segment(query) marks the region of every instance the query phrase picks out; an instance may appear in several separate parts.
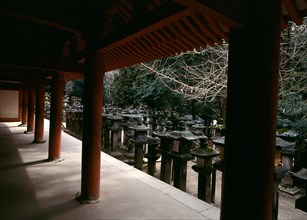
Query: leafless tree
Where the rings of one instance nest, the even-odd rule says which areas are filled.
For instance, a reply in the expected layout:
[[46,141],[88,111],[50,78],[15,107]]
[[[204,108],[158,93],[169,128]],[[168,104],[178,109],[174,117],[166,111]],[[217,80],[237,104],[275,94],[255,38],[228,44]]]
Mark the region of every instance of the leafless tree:
[[157,77],[172,91],[183,95],[186,99],[191,100],[211,101],[218,97],[226,97],[227,80],[228,44],[224,44],[222,45],[216,45],[205,48],[201,48],[185,53],[180,54],[174,57],[170,57],[165,59],[157,60],[151,63],[141,64],[144,68],[156,74]]
[[[141,63],[142,67],[155,74],[171,91],[181,94],[187,99],[191,100],[212,101],[218,99],[226,99],[227,85],[228,53],[228,43],[221,45],[216,45],[198,49],[177,55],[177,56],[154,61],[149,63]],[[306,18],[303,25],[296,25],[290,22],[288,28],[283,31],[281,36],[280,77],[280,91],[290,90],[296,92],[307,91],[307,44],[307,20]]]
[[280,94],[284,94],[287,92],[295,93],[299,93],[303,92],[307,93],[307,17],[302,25],[297,25],[291,22],[286,29],[282,32],[281,37],[281,42],[280,46],[281,50],[280,57]]

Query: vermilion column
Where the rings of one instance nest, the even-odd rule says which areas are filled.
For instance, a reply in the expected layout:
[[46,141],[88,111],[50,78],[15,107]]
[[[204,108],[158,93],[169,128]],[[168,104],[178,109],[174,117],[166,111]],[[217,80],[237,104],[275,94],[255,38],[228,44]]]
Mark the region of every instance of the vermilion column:
[[103,79],[104,71],[103,58],[102,54],[97,53],[93,51],[86,57],[86,69],[84,83],[84,98],[83,121],[82,157],[82,168],[81,191],[80,201],[84,203],[94,203],[100,201],[100,171],[101,149],[102,114],[102,99]]
[[28,116],[27,127],[27,131],[24,133],[33,133],[34,131],[34,125],[35,103],[35,90],[33,89],[29,89],[28,92]]
[[43,139],[44,131],[44,111],[45,93],[45,85],[37,85],[36,88],[36,102],[35,121],[35,130],[33,143],[42,143],[47,142]]
[[278,89],[279,67],[279,47],[280,31],[279,27],[281,8],[281,0],[245,1],[245,27],[237,30],[230,30],[229,37],[229,52],[227,110],[226,126],[224,179],[222,192],[221,219],[253,219],[272,220],[272,212],[273,183],[274,169],[274,157],[275,151]]
[[48,159],[51,160],[56,160],[60,158],[61,150],[61,139],[62,111],[63,96],[64,88],[64,77],[63,73],[58,72],[60,73],[54,73],[52,77],[52,83],[51,100],[50,119],[49,140],[49,152]]
[[22,90],[22,121],[20,125],[18,126],[25,126],[27,125],[28,105],[28,90]]

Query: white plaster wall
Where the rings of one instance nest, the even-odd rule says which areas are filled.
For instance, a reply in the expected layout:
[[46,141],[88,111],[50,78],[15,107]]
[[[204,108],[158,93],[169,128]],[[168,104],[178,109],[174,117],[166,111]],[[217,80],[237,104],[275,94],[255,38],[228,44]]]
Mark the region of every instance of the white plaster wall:
[[18,91],[10,90],[0,90],[0,118],[18,118],[18,111],[19,97],[19,93]]

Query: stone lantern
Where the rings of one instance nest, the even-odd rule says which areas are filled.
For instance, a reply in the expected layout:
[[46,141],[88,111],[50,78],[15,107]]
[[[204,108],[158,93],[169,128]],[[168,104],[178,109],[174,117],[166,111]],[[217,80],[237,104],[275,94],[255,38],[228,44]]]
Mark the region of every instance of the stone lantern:
[[158,137],[159,139],[160,137],[160,144],[158,148],[157,147],[157,151],[161,153],[161,161],[160,176],[160,180],[161,180],[169,184],[170,184],[171,180],[172,159],[169,153],[171,151],[172,141],[170,137],[169,138],[169,134],[171,131],[173,126],[171,121],[166,121],[165,123],[165,127],[162,131],[158,132],[153,132],[153,135]]
[[138,123],[137,121],[137,117],[136,116],[131,114],[130,116],[129,114],[129,118],[127,123],[127,127],[125,131],[124,130],[124,135],[125,139],[124,140],[127,146],[126,146],[128,150],[127,151],[125,155],[125,157],[127,157],[128,158],[127,163],[132,164],[134,164],[134,160],[130,158],[134,158],[134,147],[132,142],[131,141],[134,137],[135,134],[134,131]]
[[72,110],[67,110],[66,113],[66,131],[70,132],[71,130],[71,122],[72,114]]
[[157,154],[157,150],[156,149],[160,144],[160,138],[151,136],[150,135],[147,139],[148,143],[148,152],[145,156],[148,160],[148,174],[152,176],[155,176],[156,170],[156,162],[160,156],[160,155]]
[[283,166],[281,158],[281,148],[286,146],[287,144],[288,143],[280,138],[276,137],[276,142],[275,146],[276,148],[275,152],[274,169],[274,173],[273,192],[273,196],[272,215],[272,220],[277,220],[278,218],[279,194],[278,191],[278,186],[282,179],[283,178],[287,175],[287,169]]
[[[305,191],[306,193],[307,191],[307,168],[304,167],[297,172],[293,174],[293,177],[295,184],[305,189]],[[295,208],[299,209],[305,212],[307,212],[307,194],[305,193],[306,194],[305,195],[295,200]]]
[[191,151],[191,154],[197,158],[197,164],[193,166],[192,165],[192,169],[198,173],[198,198],[209,203],[214,203],[215,199],[215,174],[216,176],[215,170],[212,163],[212,158],[218,156],[219,152],[209,147],[208,146],[208,138],[205,136],[201,136],[203,137],[199,137],[200,143],[200,147],[195,149]]
[[121,123],[123,128],[123,144],[122,148],[126,150],[128,150],[129,141],[129,137],[125,134],[127,133],[129,129],[128,130],[128,125],[130,117],[130,115],[128,114],[123,113],[123,114],[120,115],[123,117],[123,122]]
[[136,127],[130,128],[134,130],[134,138],[131,140],[134,145],[135,150],[134,155],[134,167],[140,170],[144,169],[143,168],[144,149],[145,145],[147,142],[147,131],[150,130],[146,126],[142,124],[142,122],[141,118],[140,118]]
[[118,150],[118,148],[121,144],[121,134],[123,129],[121,125],[121,123],[123,120],[123,118],[122,117],[118,115],[115,115],[108,118],[111,122],[111,127],[109,128],[111,131],[111,148],[110,155],[116,157],[121,156],[121,154]]
[[110,132],[111,122],[110,117],[114,116],[112,115],[114,114],[103,113],[102,116],[102,148],[104,152],[108,152],[110,148]]
[[192,133],[197,136],[201,136],[204,135],[204,129],[207,127],[202,124],[198,122],[196,123],[193,125],[192,126],[193,130]]
[[75,123],[77,124],[75,124],[76,126],[75,125],[76,131],[76,135],[78,138],[82,137],[83,129],[83,111],[81,110],[77,110],[75,113],[75,121],[76,119]]
[[224,136],[222,137],[221,137],[217,139],[215,139],[212,141],[213,143],[216,147],[219,152],[220,152],[219,159],[218,161],[214,163],[215,170],[216,169],[220,171],[223,171],[224,163],[224,154],[225,140],[225,136]]
[[[276,137],[276,143],[277,151],[276,160],[279,160],[279,163],[282,163],[284,167],[288,168],[287,169],[292,171],[293,167],[293,157],[289,157],[290,151],[295,148],[296,144],[297,143],[293,142],[286,141],[279,137]],[[273,165],[277,166],[279,164],[276,164],[277,161],[274,162],[276,163]]]
[[75,111],[71,112],[71,118],[70,118],[71,120],[70,125],[72,134],[76,137],[80,138],[82,135],[82,126],[83,128],[82,121],[83,123],[82,116],[83,118],[82,113],[82,111],[78,110],[73,110]]
[[174,182],[175,187],[184,191],[186,190],[187,165],[187,161],[194,159],[190,152],[193,144],[193,141],[197,141],[198,137],[194,136],[191,132],[187,130],[186,126],[184,121],[180,121],[179,124],[179,130],[173,131],[169,133],[169,137],[172,139],[172,143],[171,150],[169,153],[173,159]]
[[192,131],[193,129],[194,124],[195,126],[195,122],[192,120],[188,120],[186,121],[186,125],[188,129],[188,130]]
[[146,125],[147,125],[149,129],[153,129],[154,120],[154,116],[153,115],[148,113],[149,114],[145,114],[144,117],[144,121]]
[[286,166],[289,171],[297,170],[301,168],[298,162],[301,154],[304,150],[303,151],[304,147],[300,140],[300,134],[297,132],[293,130],[289,130],[283,133],[277,134],[276,135],[276,136],[289,143],[293,143],[281,148],[282,163]]
[[291,142],[281,139],[283,138],[276,137],[276,144],[277,150],[276,157],[274,165],[276,167],[277,163],[276,159],[277,160],[283,165],[283,168],[291,172],[287,172],[287,174],[282,178],[281,183],[280,190],[292,195],[293,195],[300,191],[296,186],[293,186],[292,174],[293,170],[293,165],[294,161],[293,152],[295,149],[296,144],[295,142]]

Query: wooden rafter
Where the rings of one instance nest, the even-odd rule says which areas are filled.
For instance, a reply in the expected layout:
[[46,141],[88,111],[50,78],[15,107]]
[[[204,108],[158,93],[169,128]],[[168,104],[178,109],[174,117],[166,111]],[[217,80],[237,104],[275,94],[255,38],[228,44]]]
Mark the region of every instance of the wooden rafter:
[[82,32],[76,29],[64,26],[63,25],[52,22],[42,19],[24,14],[11,11],[0,8],[0,14],[11,17],[13,17],[30,22],[38,24],[63,31],[68,32],[74,33],[76,35],[80,35],[81,33]]
[[182,0],[172,0],[175,2],[202,14],[213,18],[217,21],[226,25],[233,28],[238,28],[244,26],[244,24],[243,15],[239,12],[241,12],[241,5],[238,5],[239,1],[236,1],[237,5],[236,6],[237,10],[235,11],[232,9],[235,8],[230,6],[233,4],[233,0],[231,1],[226,1],[204,0],[188,0],[190,1]]
[[[101,27],[98,32],[100,37],[95,44],[95,49],[103,51],[106,55],[104,60],[107,70],[129,66],[139,63],[174,55],[208,45],[221,44],[228,41],[228,33],[230,28],[239,28],[245,26],[243,4],[247,1],[239,0],[151,0],[147,1],[123,0],[104,0],[104,6],[95,11],[97,17],[102,17]],[[11,2],[9,7],[0,8],[0,14],[15,26],[8,23],[2,21],[5,40],[28,29],[23,25],[29,25],[29,30],[33,28],[33,35],[25,33],[26,38],[17,36],[18,42],[10,41],[7,46],[3,43],[6,52],[2,52],[1,66],[33,69],[36,70],[67,71],[67,78],[73,78],[73,73],[77,77],[82,76],[83,64],[75,62],[84,62],[88,43],[83,24],[77,24],[78,18],[74,19],[69,18],[68,22],[65,11],[69,7],[74,7],[79,13],[88,9],[80,7],[89,5],[91,9],[95,8],[95,3],[81,3],[71,6],[72,0],[66,0],[53,2],[47,0],[48,4],[58,9],[60,18],[55,14],[48,13],[43,7],[33,10],[20,8]],[[307,14],[307,0],[282,0],[282,6],[281,29],[286,28],[290,20],[300,25]],[[51,40],[66,38],[72,36],[70,43],[71,47],[66,49],[71,61],[60,61],[60,57],[57,57],[57,45],[61,45],[61,40],[55,41]],[[37,49],[49,42],[52,46],[41,49]],[[30,48],[36,48],[35,52],[28,52]],[[53,31],[49,36],[48,31],[53,29],[61,31]],[[20,27],[20,31],[12,31],[16,27]],[[24,55],[17,53],[25,49]],[[7,53],[12,54],[8,57],[2,55]],[[18,2],[22,5],[22,0],[15,0]],[[74,12],[68,14],[74,16]],[[96,17],[93,13],[90,17]],[[48,52],[53,55],[47,56]],[[15,52],[18,56],[14,57]],[[8,2],[10,0],[2,0]],[[28,1],[33,3],[33,0]]]
[[294,1],[292,0],[283,0],[283,4],[285,7],[285,8],[288,12],[291,18],[292,18],[294,22],[298,24],[302,24],[303,20],[301,16],[300,17],[298,9]]

